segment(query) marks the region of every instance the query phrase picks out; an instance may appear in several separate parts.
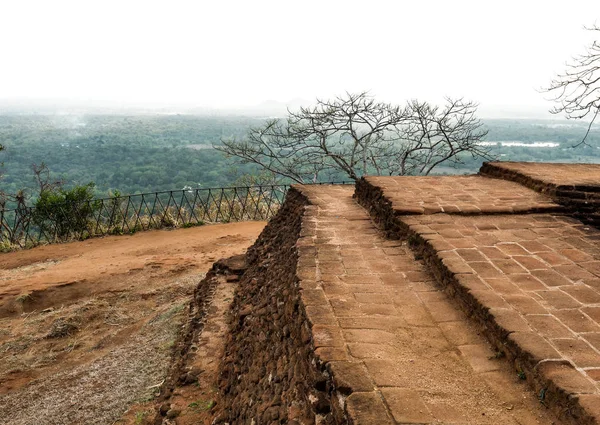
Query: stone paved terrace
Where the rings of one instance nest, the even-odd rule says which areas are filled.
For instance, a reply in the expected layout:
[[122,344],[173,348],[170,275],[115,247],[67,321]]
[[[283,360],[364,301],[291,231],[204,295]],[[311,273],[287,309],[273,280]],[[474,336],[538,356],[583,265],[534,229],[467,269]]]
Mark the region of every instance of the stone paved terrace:
[[[526,377],[542,401],[562,419],[570,423],[587,424],[600,423],[600,254],[598,230],[566,215],[551,199],[508,181],[479,176],[465,177],[368,177],[357,184],[358,200],[387,231],[389,236],[408,240],[413,250],[424,259],[437,281],[488,338],[500,352],[504,353],[520,375]],[[570,168],[561,166],[563,176],[580,176],[581,180],[564,180],[574,186],[584,181],[582,176],[593,176],[585,181],[588,188],[594,182],[594,172],[580,171],[572,164]],[[532,168],[542,178],[544,168],[535,164]],[[527,174],[527,167],[519,164],[519,173]]]
[[506,181],[498,185],[498,180],[490,178],[482,178],[478,176],[433,176],[429,177],[405,177],[401,178],[379,177],[368,177],[369,183],[384,190],[386,196],[392,203],[394,210],[401,214],[430,214],[442,212],[452,214],[507,213],[536,211],[545,212],[559,211],[563,209],[546,196],[534,192],[516,183]]
[[600,188],[600,164],[576,164],[554,163],[509,162],[488,162],[482,168],[481,172],[493,174],[495,170],[496,175],[506,178],[518,178],[519,176],[530,179],[536,183],[556,187],[569,188],[577,187]]
[[[341,186],[296,186],[308,199],[298,243],[298,274],[307,316],[312,325],[312,337],[317,356],[326,364],[333,377],[336,390],[345,400],[345,408],[352,424],[491,424],[522,425],[571,423],[561,421],[545,408],[513,368],[483,336],[479,325],[456,308],[456,303],[439,287],[423,262],[416,259],[405,241],[386,240],[374,225],[366,211],[352,199],[354,188]],[[496,204],[511,209],[525,204],[526,192],[510,184]],[[473,192],[482,197],[484,193],[473,178],[461,178],[458,185],[464,193],[464,202],[474,202]],[[542,210],[557,207],[531,191],[530,196]],[[442,206],[451,201],[446,192],[439,194]],[[419,195],[416,189],[411,195],[413,203]],[[411,190],[426,181],[422,181],[406,188]]]
[[582,221],[600,228],[600,164],[571,164],[549,163],[499,162],[490,162],[484,164],[480,170],[480,174],[517,182],[527,187],[548,195],[556,202],[566,207],[569,212]]

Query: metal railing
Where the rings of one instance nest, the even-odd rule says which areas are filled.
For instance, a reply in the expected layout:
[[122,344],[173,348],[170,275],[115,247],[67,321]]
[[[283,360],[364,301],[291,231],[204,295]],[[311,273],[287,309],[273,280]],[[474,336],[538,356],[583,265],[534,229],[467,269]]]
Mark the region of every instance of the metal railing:
[[[42,210],[34,207],[25,207],[9,210],[0,210],[0,251],[31,247],[41,244],[81,240],[99,236],[133,233],[150,229],[188,227],[212,223],[224,223],[238,221],[267,220],[274,216],[283,202],[289,185],[263,185],[259,186],[221,188],[186,189],[129,195],[91,200],[81,203],[65,203]],[[355,183],[349,181],[318,183],[316,184],[344,184]]]
[[268,220],[276,213],[283,201],[289,187],[285,185],[197,189],[157,192],[122,196],[92,200],[81,203],[66,203],[44,210],[28,207],[10,210],[0,210],[0,249],[5,250],[30,247],[44,243],[51,243],[85,239],[97,236],[120,234],[167,227],[190,227],[210,223],[221,223],[250,220]]

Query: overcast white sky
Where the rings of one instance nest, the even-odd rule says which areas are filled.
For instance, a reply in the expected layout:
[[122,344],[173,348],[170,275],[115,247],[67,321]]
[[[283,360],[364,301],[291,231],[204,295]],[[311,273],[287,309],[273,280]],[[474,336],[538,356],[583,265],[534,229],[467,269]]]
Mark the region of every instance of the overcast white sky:
[[480,102],[481,115],[541,113],[551,106],[536,89],[548,83],[570,57],[583,51],[594,35],[582,29],[584,25],[600,24],[600,0],[539,0],[470,1],[462,0],[332,1],[196,0],[192,1],[106,0],[0,0],[0,99],[28,98],[33,99],[63,98],[75,100],[222,107],[254,105],[266,100],[287,101],[296,98],[311,100],[317,97],[327,98],[343,92],[369,90],[379,99],[398,103],[411,98],[439,101],[444,95],[461,96]]

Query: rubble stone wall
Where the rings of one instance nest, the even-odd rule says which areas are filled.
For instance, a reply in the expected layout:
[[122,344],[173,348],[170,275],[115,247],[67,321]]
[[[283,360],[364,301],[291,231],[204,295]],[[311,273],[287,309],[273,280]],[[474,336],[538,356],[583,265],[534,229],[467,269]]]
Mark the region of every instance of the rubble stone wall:
[[329,374],[315,357],[311,330],[302,301],[297,273],[298,254],[296,244],[301,232],[303,214],[308,201],[300,192],[292,188],[288,193],[284,204],[277,216],[272,219],[247,254],[248,268],[242,276],[232,305],[230,331],[227,337],[225,355],[221,368],[219,387],[221,398],[217,407],[219,411],[215,423],[246,424],[315,424],[346,424],[343,413],[333,407],[331,401],[335,398]]

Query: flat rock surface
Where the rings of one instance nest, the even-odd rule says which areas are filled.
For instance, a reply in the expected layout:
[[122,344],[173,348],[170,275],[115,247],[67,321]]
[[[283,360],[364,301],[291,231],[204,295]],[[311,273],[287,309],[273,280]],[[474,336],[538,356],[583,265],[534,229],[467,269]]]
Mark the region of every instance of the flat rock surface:
[[302,296],[312,328],[313,339],[317,353],[333,372],[336,389],[347,396],[345,400],[347,410],[356,424],[561,424],[541,404],[505,360],[497,358],[495,352],[466,317],[444,293],[438,289],[423,263],[416,260],[405,243],[383,239],[367,214],[352,198],[353,188],[340,186],[300,187],[312,205],[306,209],[301,236],[298,242],[299,260],[298,274],[301,280]]

